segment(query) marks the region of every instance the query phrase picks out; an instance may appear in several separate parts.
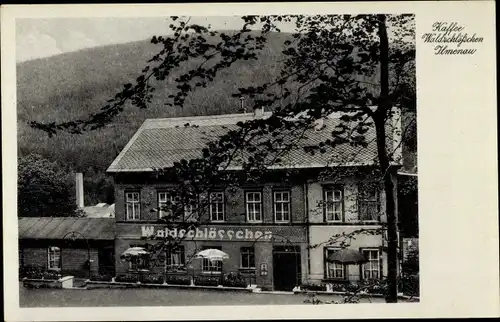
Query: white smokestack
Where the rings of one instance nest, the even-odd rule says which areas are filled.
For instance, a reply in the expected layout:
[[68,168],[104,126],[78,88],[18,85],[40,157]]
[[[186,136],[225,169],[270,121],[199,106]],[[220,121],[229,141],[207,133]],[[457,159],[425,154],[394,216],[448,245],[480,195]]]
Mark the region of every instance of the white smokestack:
[[254,109],[254,117],[257,118],[262,118],[264,114],[264,109],[263,107],[259,107]]
[[76,173],[76,179],[75,177],[76,185],[76,204],[78,208],[83,208],[84,206],[84,198],[83,179],[83,174],[81,173]]

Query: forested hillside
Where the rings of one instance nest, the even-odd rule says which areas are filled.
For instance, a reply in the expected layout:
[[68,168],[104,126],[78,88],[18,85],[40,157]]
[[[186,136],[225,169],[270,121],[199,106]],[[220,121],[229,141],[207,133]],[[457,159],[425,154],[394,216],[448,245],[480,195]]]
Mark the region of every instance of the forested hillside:
[[26,62],[17,65],[18,150],[20,158],[34,152],[63,166],[68,173],[83,172],[85,180],[86,204],[94,204],[98,202],[112,202],[112,180],[105,175],[106,169],[146,118],[237,113],[240,108],[239,100],[231,96],[241,87],[258,85],[272,80],[279,74],[283,60],[282,45],[292,35],[283,33],[273,33],[258,60],[238,62],[220,74],[214,83],[191,94],[182,110],[165,106],[166,97],[170,94],[167,89],[173,84],[172,78],[191,69],[188,64],[176,72],[169,80],[159,84],[154,84],[157,88],[152,102],[147,109],[128,108],[109,127],[79,135],[60,133],[50,139],[45,133],[32,129],[26,124],[30,121],[53,121],[60,122],[84,117],[90,113],[96,112],[128,82],[133,82],[148,61],[160,49],[147,40],[138,42],[94,48]]

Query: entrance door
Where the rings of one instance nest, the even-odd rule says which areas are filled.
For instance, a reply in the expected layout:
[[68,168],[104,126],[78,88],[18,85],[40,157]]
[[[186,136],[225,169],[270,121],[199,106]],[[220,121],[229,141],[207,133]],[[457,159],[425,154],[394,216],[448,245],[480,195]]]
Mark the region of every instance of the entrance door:
[[106,248],[99,248],[98,251],[98,258],[99,274],[106,275],[110,275],[114,276],[115,274],[114,248],[113,250],[113,248],[104,247]]
[[292,291],[294,287],[300,284],[301,265],[300,256],[300,250],[295,247],[278,246],[273,249],[273,280],[275,290],[288,291]]

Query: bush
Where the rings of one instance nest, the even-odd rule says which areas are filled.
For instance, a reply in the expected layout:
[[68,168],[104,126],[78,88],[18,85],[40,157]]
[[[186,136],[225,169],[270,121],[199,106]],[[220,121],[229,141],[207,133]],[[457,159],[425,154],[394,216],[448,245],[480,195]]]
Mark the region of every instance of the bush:
[[322,284],[305,283],[307,284],[303,284],[299,287],[303,290],[312,291],[326,291],[326,285]]
[[204,286],[217,286],[219,285],[221,280],[219,276],[199,276],[195,277],[195,285]]
[[44,271],[45,271],[43,267],[39,265],[30,265],[22,267],[21,266],[20,273],[20,277],[24,277],[32,279],[41,279],[43,276]]
[[399,281],[399,289],[404,295],[411,296],[419,296],[419,276],[417,275],[412,275],[401,278]]
[[115,278],[115,281],[119,282],[123,282],[136,283],[138,281],[138,277],[135,275],[120,275]]
[[343,290],[346,292],[354,293],[360,291],[360,290],[362,286],[361,284],[355,284],[347,283],[349,284],[342,285]]
[[229,272],[231,273],[226,274],[223,279],[223,286],[234,287],[246,287],[247,283],[244,277],[244,276],[239,273]]
[[346,292],[346,286],[345,284],[333,283],[332,286],[332,291],[337,292]]
[[167,275],[166,277],[166,281],[168,284],[179,285],[190,285],[191,283],[191,276],[185,275]]
[[59,272],[48,271],[44,273],[42,278],[48,280],[59,280],[57,279],[61,278],[61,274],[57,273]]
[[163,284],[164,280],[163,276],[159,275],[155,275],[149,274],[151,275],[146,275],[142,277],[142,281],[143,283],[154,284]]
[[107,275],[95,274],[91,276],[90,280],[95,281],[104,281],[108,282],[112,280],[112,276],[111,275]]
[[404,275],[414,275],[419,273],[419,253],[418,249],[413,249],[409,251],[409,252],[406,259],[403,261],[402,266],[402,270]]
[[58,163],[49,160],[38,154],[28,154],[30,155],[18,157],[18,214],[22,217],[55,217],[70,216],[74,215],[76,208],[75,197],[73,192],[74,180]]
[[33,289],[32,288],[38,289],[42,288],[55,289],[59,289],[59,286],[54,282],[29,282],[26,281],[22,283],[25,288]]

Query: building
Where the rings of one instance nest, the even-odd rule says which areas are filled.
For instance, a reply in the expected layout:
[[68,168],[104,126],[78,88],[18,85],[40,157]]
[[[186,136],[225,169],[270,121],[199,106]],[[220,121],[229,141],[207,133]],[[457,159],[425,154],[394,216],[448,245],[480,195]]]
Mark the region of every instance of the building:
[[99,203],[94,206],[87,206],[82,208],[83,214],[84,212],[85,217],[90,218],[114,218],[115,208],[114,210],[115,205],[114,204],[110,205],[105,203]]
[[83,173],[75,173],[75,197],[77,209],[81,212],[82,216],[89,218],[114,218],[115,209],[114,208],[114,204],[110,205],[106,203],[98,203],[93,206],[85,206],[84,195],[84,186]]
[[[115,261],[117,275],[146,271],[171,275],[218,276],[231,272],[239,272],[259,286],[277,290],[290,290],[295,286],[311,281],[320,282],[325,280],[324,248],[310,249],[311,245],[324,242],[330,234],[354,229],[352,223],[343,222],[323,222],[316,214],[311,205],[329,194],[325,189],[325,182],[317,182],[317,171],[330,167],[372,167],[376,150],[372,145],[358,157],[346,163],[345,158],[352,155],[353,150],[347,145],[340,146],[331,154],[308,154],[300,147],[271,168],[274,174],[259,184],[245,184],[236,188],[221,187],[210,192],[208,197],[210,213],[200,219],[200,225],[192,230],[181,230],[171,229],[161,220],[162,212],[156,210],[169,200],[176,187],[167,179],[158,176],[154,169],[170,168],[177,161],[199,157],[208,140],[215,139],[238,122],[271,115],[258,110],[253,113],[146,120],[107,170],[115,181],[115,216],[116,220]],[[143,260],[129,262],[120,260],[119,255],[134,246],[150,248],[156,239],[163,240],[167,236],[182,238],[181,246],[167,253],[161,264],[154,266]],[[304,144],[313,144],[319,140],[328,138],[339,121],[333,117],[325,120],[310,133]],[[222,261],[211,261],[203,259],[194,259],[193,255],[204,248],[218,248],[228,254],[229,258]],[[376,255],[382,257],[382,238],[359,240],[356,246],[367,251],[380,250]],[[286,169],[296,169],[296,175],[285,183],[279,174]],[[351,181],[344,181],[345,189],[341,195],[348,194],[351,186],[356,187]],[[358,222],[358,225],[371,227],[373,223]],[[231,170],[242,169],[235,165]],[[336,190],[332,190],[333,196],[337,197]]]
[[18,219],[19,243],[19,258],[21,270],[37,267],[45,271],[55,271],[63,275],[70,275],[78,277],[87,277],[94,274],[105,274],[114,275],[114,219],[102,218],[49,217],[25,217]]
[[[364,191],[363,178],[354,176],[343,179],[341,184],[336,181],[315,182],[308,184],[308,199],[310,205],[324,203],[326,205],[317,210],[313,205],[309,210],[309,232],[311,245],[321,245],[310,249],[311,265],[309,281],[313,283],[329,283],[353,281],[370,278],[379,278],[387,276],[387,268],[386,243],[382,223],[386,220],[384,213],[385,208],[384,195],[381,191],[371,188],[368,194]],[[344,241],[349,247],[360,251],[369,261],[364,264],[346,265],[330,262],[326,258],[341,248]],[[344,238],[342,234],[348,235],[355,232],[351,238]],[[368,232],[372,231],[376,234],[364,233],[362,231]],[[333,238],[331,243],[326,242]]]
[[[379,279],[387,276],[387,233],[382,224],[386,222],[385,207],[385,194],[379,178],[371,172],[375,169],[375,162],[377,158],[374,129],[370,128],[365,134],[365,140],[370,143],[365,149],[353,148],[348,145],[337,147],[332,162],[330,176],[323,175],[321,180],[315,179],[307,184],[309,242],[310,246],[310,273],[307,280],[312,283],[330,283],[356,281],[367,279]],[[392,166],[396,171],[401,165],[401,121],[399,113],[394,113],[392,121],[386,125],[386,133],[390,133],[387,144],[389,151],[393,151],[393,159]],[[338,263],[329,262],[327,258],[342,247],[344,242],[348,248],[358,250],[368,261],[363,264],[345,265]],[[334,129],[336,121],[332,120],[326,120],[322,131],[329,133]],[[395,193],[397,196],[397,179],[394,174]]]

